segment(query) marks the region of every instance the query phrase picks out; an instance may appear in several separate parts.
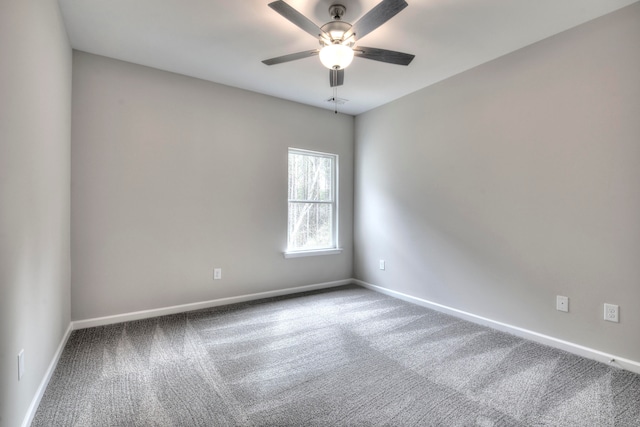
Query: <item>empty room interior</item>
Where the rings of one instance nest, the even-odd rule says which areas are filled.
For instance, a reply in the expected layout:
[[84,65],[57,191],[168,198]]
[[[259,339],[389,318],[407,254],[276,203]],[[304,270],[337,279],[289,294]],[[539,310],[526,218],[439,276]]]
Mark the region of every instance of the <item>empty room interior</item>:
[[0,7],[0,427],[39,425],[529,425],[638,426],[640,416],[640,2],[629,0],[367,0],[205,1],[7,0]]

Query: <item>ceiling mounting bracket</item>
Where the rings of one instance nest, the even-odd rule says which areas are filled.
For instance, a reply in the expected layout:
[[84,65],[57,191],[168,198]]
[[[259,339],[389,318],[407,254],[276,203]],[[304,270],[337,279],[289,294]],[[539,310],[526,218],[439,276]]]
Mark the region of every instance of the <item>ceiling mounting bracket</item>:
[[330,5],[329,12],[333,20],[341,20],[344,15],[346,11],[346,7],[343,5],[339,4],[335,4],[331,6]]

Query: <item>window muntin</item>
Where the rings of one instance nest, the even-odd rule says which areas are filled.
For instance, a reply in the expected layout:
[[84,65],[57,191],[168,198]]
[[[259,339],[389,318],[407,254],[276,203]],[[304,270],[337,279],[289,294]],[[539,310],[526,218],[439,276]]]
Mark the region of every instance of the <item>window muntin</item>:
[[331,249],[335,249],[337,245],[337,206],[336,199],[337,164],[338,160],[337,155],[290,148],[288,162],[288,245],[287,252],[307,251]]

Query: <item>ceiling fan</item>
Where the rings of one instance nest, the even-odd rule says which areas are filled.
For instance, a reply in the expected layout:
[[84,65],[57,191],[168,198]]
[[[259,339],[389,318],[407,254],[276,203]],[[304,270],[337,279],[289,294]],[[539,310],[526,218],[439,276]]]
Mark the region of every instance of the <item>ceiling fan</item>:
[[261,61],[267,65],[273,65],[318,55],[322,64],[330,70],[330,86],[335,87],[344,84],[344,70],[352,61],[354,56],[377,61],[408,66],[416,55],[382,49],[360,46],[355,46],[356,42],[383,24],[409,5],[403,0],[383,0],[363,16],[353,25],[342,20],[347,8],[340,4],[331,5],[329,10],[332,20],[320,27],[299,12],[284,1],[280,0],[267,5],[294,24],[314,37],[318,38],[321,48],[286,55]]

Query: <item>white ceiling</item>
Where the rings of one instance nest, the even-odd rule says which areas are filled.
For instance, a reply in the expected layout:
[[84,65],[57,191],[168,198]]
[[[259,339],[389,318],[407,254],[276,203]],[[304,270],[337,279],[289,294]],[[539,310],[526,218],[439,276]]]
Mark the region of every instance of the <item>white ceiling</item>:
[[[318,48],[318,41],[266,6],[271,0],[59,0],[72,47],[76,49],[324,108],[332,109],[334,105],[325,101],[334,94],[328,82],[328,70],[314,57],[272,66],[261,64],[262,59]],[[349,100],[338,109],[345,113],[356,115],[483,63],[637,1],[633,0],[406,0],[410,5],[385,24],[365,37],[358,44],[415,54],[416,58],[406,67],[358,58],[345,70],[345,84],[338,89],[338,97]],[[343,20],[354,23],[380,0],[285,0],[292,6],[320,26],[329,20],[328,7],[337,2],[348,7]]]

